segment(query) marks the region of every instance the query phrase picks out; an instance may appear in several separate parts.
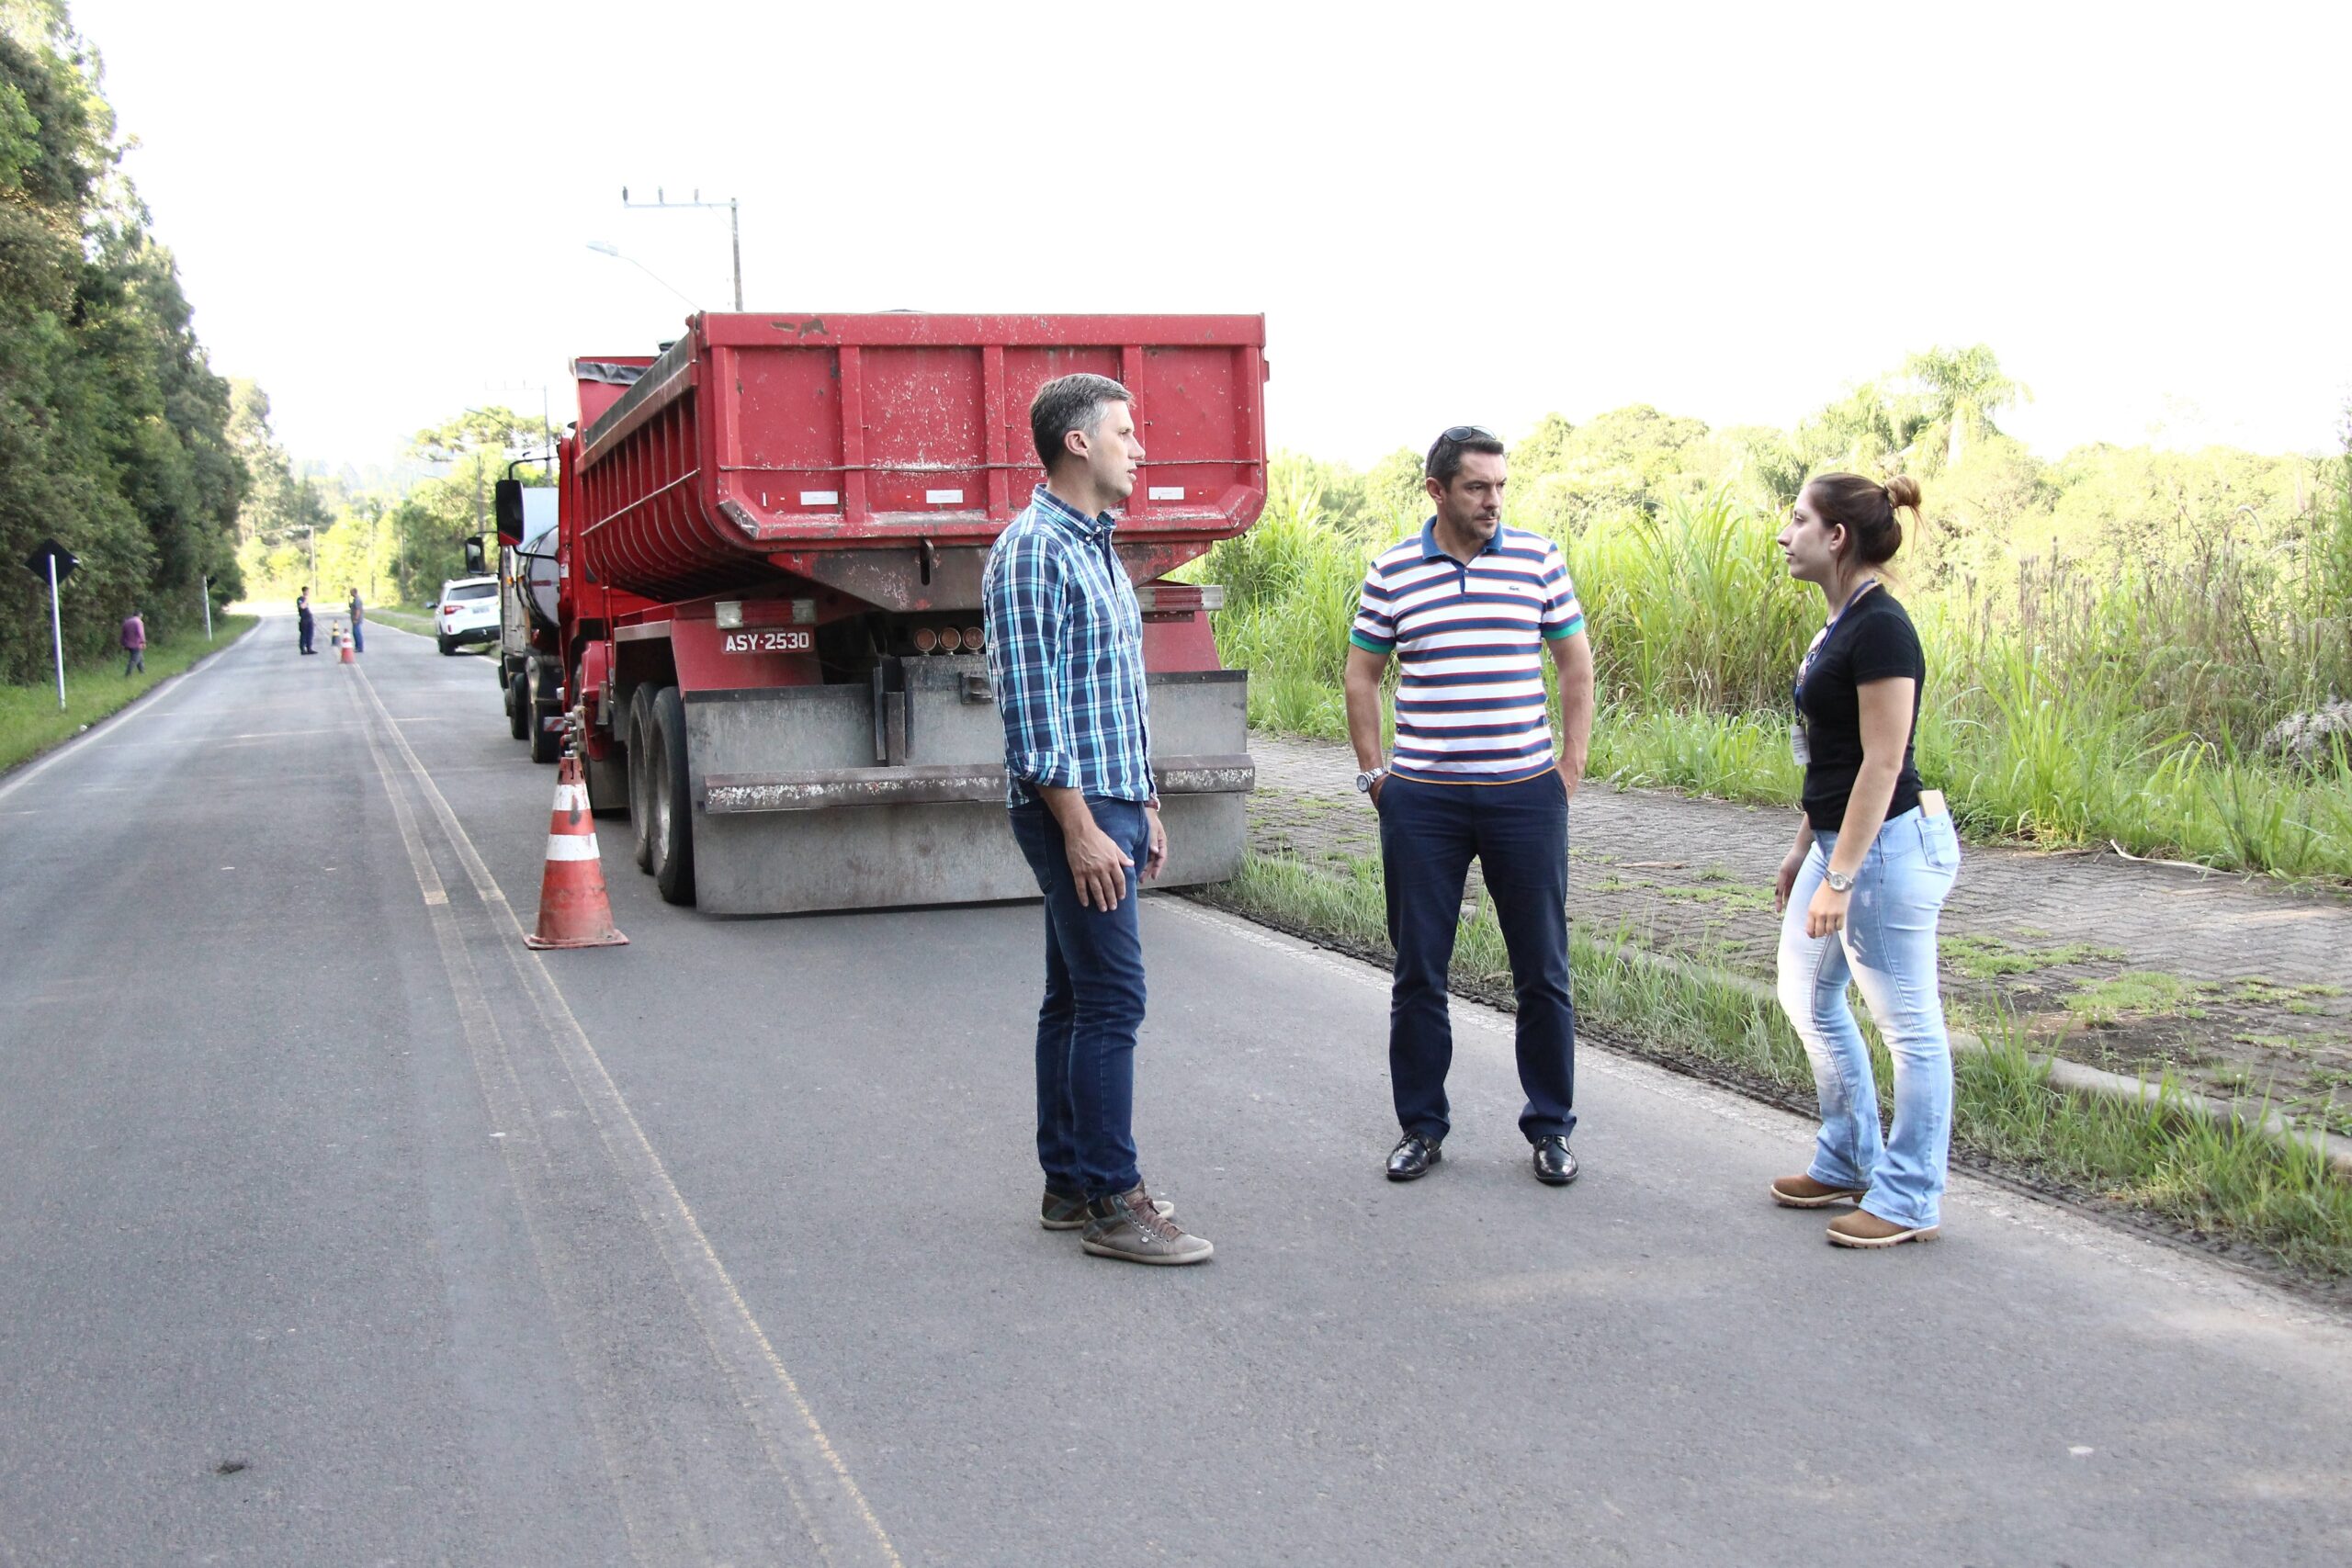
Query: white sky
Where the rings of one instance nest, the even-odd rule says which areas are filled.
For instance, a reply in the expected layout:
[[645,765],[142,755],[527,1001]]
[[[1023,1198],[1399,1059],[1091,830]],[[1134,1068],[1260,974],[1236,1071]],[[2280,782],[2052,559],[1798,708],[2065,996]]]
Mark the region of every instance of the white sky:
[[72,0],[135,151],[129,166],[180,267],[216,369],[262,382],[282,441],[310,459],[390,461],[409,434],[472,403],[571,412],[566,360],[673,337],[686,306],[637,266],[586,249],[604,239],[709,308],[730,300],[725,213],[623,211],[619,190],[741,197],[746,301],[754,310],[1261,310],[1268,319],[1273,443],[1361,462],[1467,419],[1515,436],[1552,408],[1577,418],[1637,400],[1711,422],[1786,423],[1928,344],[1988,341],[2037,399],[2004,423],[2049,456],[2082,440],[2225,441],[2271,450],[2327,448],[2352,389],[2352,250],[2341,69],[2352,53],[2352,7],[2337,5],[885,5],[409,0],[350,7],[259,0]]

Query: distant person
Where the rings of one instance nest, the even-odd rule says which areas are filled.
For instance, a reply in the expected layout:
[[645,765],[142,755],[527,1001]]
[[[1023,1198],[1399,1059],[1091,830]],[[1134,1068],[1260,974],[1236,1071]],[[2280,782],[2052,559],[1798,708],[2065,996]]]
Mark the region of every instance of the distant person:
[[[1859,1204],[1828,1226],[1828,1241],[1846,1247],[1885,1247],[1938,1235],[1951,1119],[1953,1072],[1937,973],[1937,925],[1961,862],[1956,832],[1940,791],[1922,789],[1912,753],[1927,666],[1909,615],[1880,578],[1904,539],[1899,511],[1918,512],[1920,487],[1905,475],[1883,484],[1857,475],[1833,472],[1807,483],[1779,538],[1791,577],[1819,586],[1833,614],[1801,661],[1794,684],[1793,749],[1804,769],[1803,819],[1774,892],[1783,919],[1778,958],[1778,995],[1811,1057],[1823,1118],[1808,1171],[1771,1182],[1774,1201],[1794,1209]],[[1883,1141],[1871,1056],[1846,997],[1849,979],[1857,983],[1886,1043],[1894,1071],[1893,1130]]]
[[298,620],[299,651],[306,655],[315,652],[313,646],[315,622],[306,589],[298,593],[297,609]]
[[124,674],[126,679],[135,671],[144,673],[143,655],[147,636],[141,613],[135,606],[121,625],[119,636],[120,645],[127,654]]
[[1004,733],[1010,826],[1046,897],[1046,980],[1036,1034],[1037,1149],[1046,1181],[1040,1220],[1047,1229],[1079,1229],[1086,1253],[1148,1264],[1182,1265],[1208,1260],[1213,1244],[1177,1226],[1143,1184],[1132,1135],[1133,1057],[1147,1003],[1136,879],[1157,877],[1169,852],[1148,761],[1147,694],[1138,601],[1113,547],[1115,508],[1130,496],[1143,453],[1129,390],[1106,377],[1079,373],[1046,382],[1031,404],[1032,435],[1047,478],[994,545],[983,577],[987,655]]
[[[1448,428],[1428,449],[1424,487],[1436,510],[1420,529],[1371,563],[1351,631],[1344,682],[1349,731],[1361,768],[1355,782],[1377,811],[1394,964],[1389,1048],[1393,1099],[1402,1134],[1385,1163],[1390,1180],[1415,1180],[1439,1163],[1451,1123],[1445,1082],[1453,1055],[1447,979],[1470,862],[1477,859],[1510,957],[1515,989],[1517,1067],[1527,1100],[1518,1124],[1532,1148],[1532,1175],[1548,1185],[1566,1186],[1579,1169],[1572,1151],[1575,1034],[1566,919],[1568,805],[1583,776],[1593,714],[1593,660],[1583,612],[1557,543],[1501,524],[1508,468],[1502,442],[1483,427]],[[1381,682],[1392,655],[1398,662],[1394,755],[1383,759]],[[1542,673],[1547,652],[1557,672],[1563,724],[1555,749]]]
[[355,653],[364,653],[364,637],[362,629],[365,618],[363,603],[356,590],[355,586],[349,590],[348,608],[352,646]]

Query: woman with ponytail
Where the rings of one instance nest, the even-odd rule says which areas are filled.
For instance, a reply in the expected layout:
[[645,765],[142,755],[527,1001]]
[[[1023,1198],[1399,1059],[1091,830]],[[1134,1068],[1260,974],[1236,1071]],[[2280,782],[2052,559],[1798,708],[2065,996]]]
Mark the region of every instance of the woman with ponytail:
[[[1804,768],[1803,819],[1775,886],[1783,921],[1778,957],[1779,998],[1808,1051],[1819,1094],[1823,1122],[1809,1170],[1771,1183],[1773,1201],[1794,1209],[1858,1205],[1828,1226],[1831,1244],[1872,1249],[1935,1236],[1945,1182],[1953,1089],[1951,1060],[1938,985],[1937,923],[1960,866],[1956,832],[1939,791],[1922,790],[1911,750],[1927,670],[1916,628],[1880,575],[1904,540],[1899,512],[1917,513],[1921,491],[1907,475],[1883,483],[1838,472],[1808,482],[1779,538],[1791,577],[1820,587],[1831,615],[1796,672],[1793,747]],[[1849,980],[1858,985],[1894,1062],[1892,1130],[1883,1138],[1871,1056],[1846,997]]]

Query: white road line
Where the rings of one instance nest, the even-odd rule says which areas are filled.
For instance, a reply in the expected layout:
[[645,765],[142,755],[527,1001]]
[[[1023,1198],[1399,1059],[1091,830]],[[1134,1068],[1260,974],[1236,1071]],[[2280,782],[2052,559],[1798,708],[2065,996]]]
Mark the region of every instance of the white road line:
[[[506,955],[575,1089],[597,1123],[605,1146],[683,1289],[707,1347],[734,1387],[773,1466],[829,1563],[904,1566],[889,1538],[718,1257],[548,970],[542,955],[525,945],[525,929],[449,805],[395,724],[363,668],[355,664],[357,688],[381,721],[380,733],[402,760],[409,779],[433,810],[447,842],[480,898],[491,908]],[[429,904],[439,880],[419,880]],[[435,920],[455,915],[435,907]]]

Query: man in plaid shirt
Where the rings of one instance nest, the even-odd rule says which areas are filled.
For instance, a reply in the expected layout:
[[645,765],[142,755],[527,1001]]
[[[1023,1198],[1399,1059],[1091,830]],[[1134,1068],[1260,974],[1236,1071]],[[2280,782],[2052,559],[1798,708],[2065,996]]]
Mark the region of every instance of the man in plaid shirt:
[[1080,1229],[1086,1253],[1145,1263],[1186,1265],[1209,1258],[1213,1246],[1170,1221],[1170,1205],[1149,1197],[1139,1174],[1131,1129],[1134,1050],[1146,1003],[1135,875],[1156,877],[1168,853],[1148,761],[1148,723],[1138,603],[1113,547],[1114,508],[1131,495],[1142,457],[1130,392],[1116,380],[1080,373],[1046,383],[1031,404],[1032,434],[1047,479],[993,547],[984,579],[987,653],[1005,734],[1009,818],[1045,897],[1047,976],[1037,1031],[1038,1150],[1046,1179],[1040,1222],[1048,1229]]

